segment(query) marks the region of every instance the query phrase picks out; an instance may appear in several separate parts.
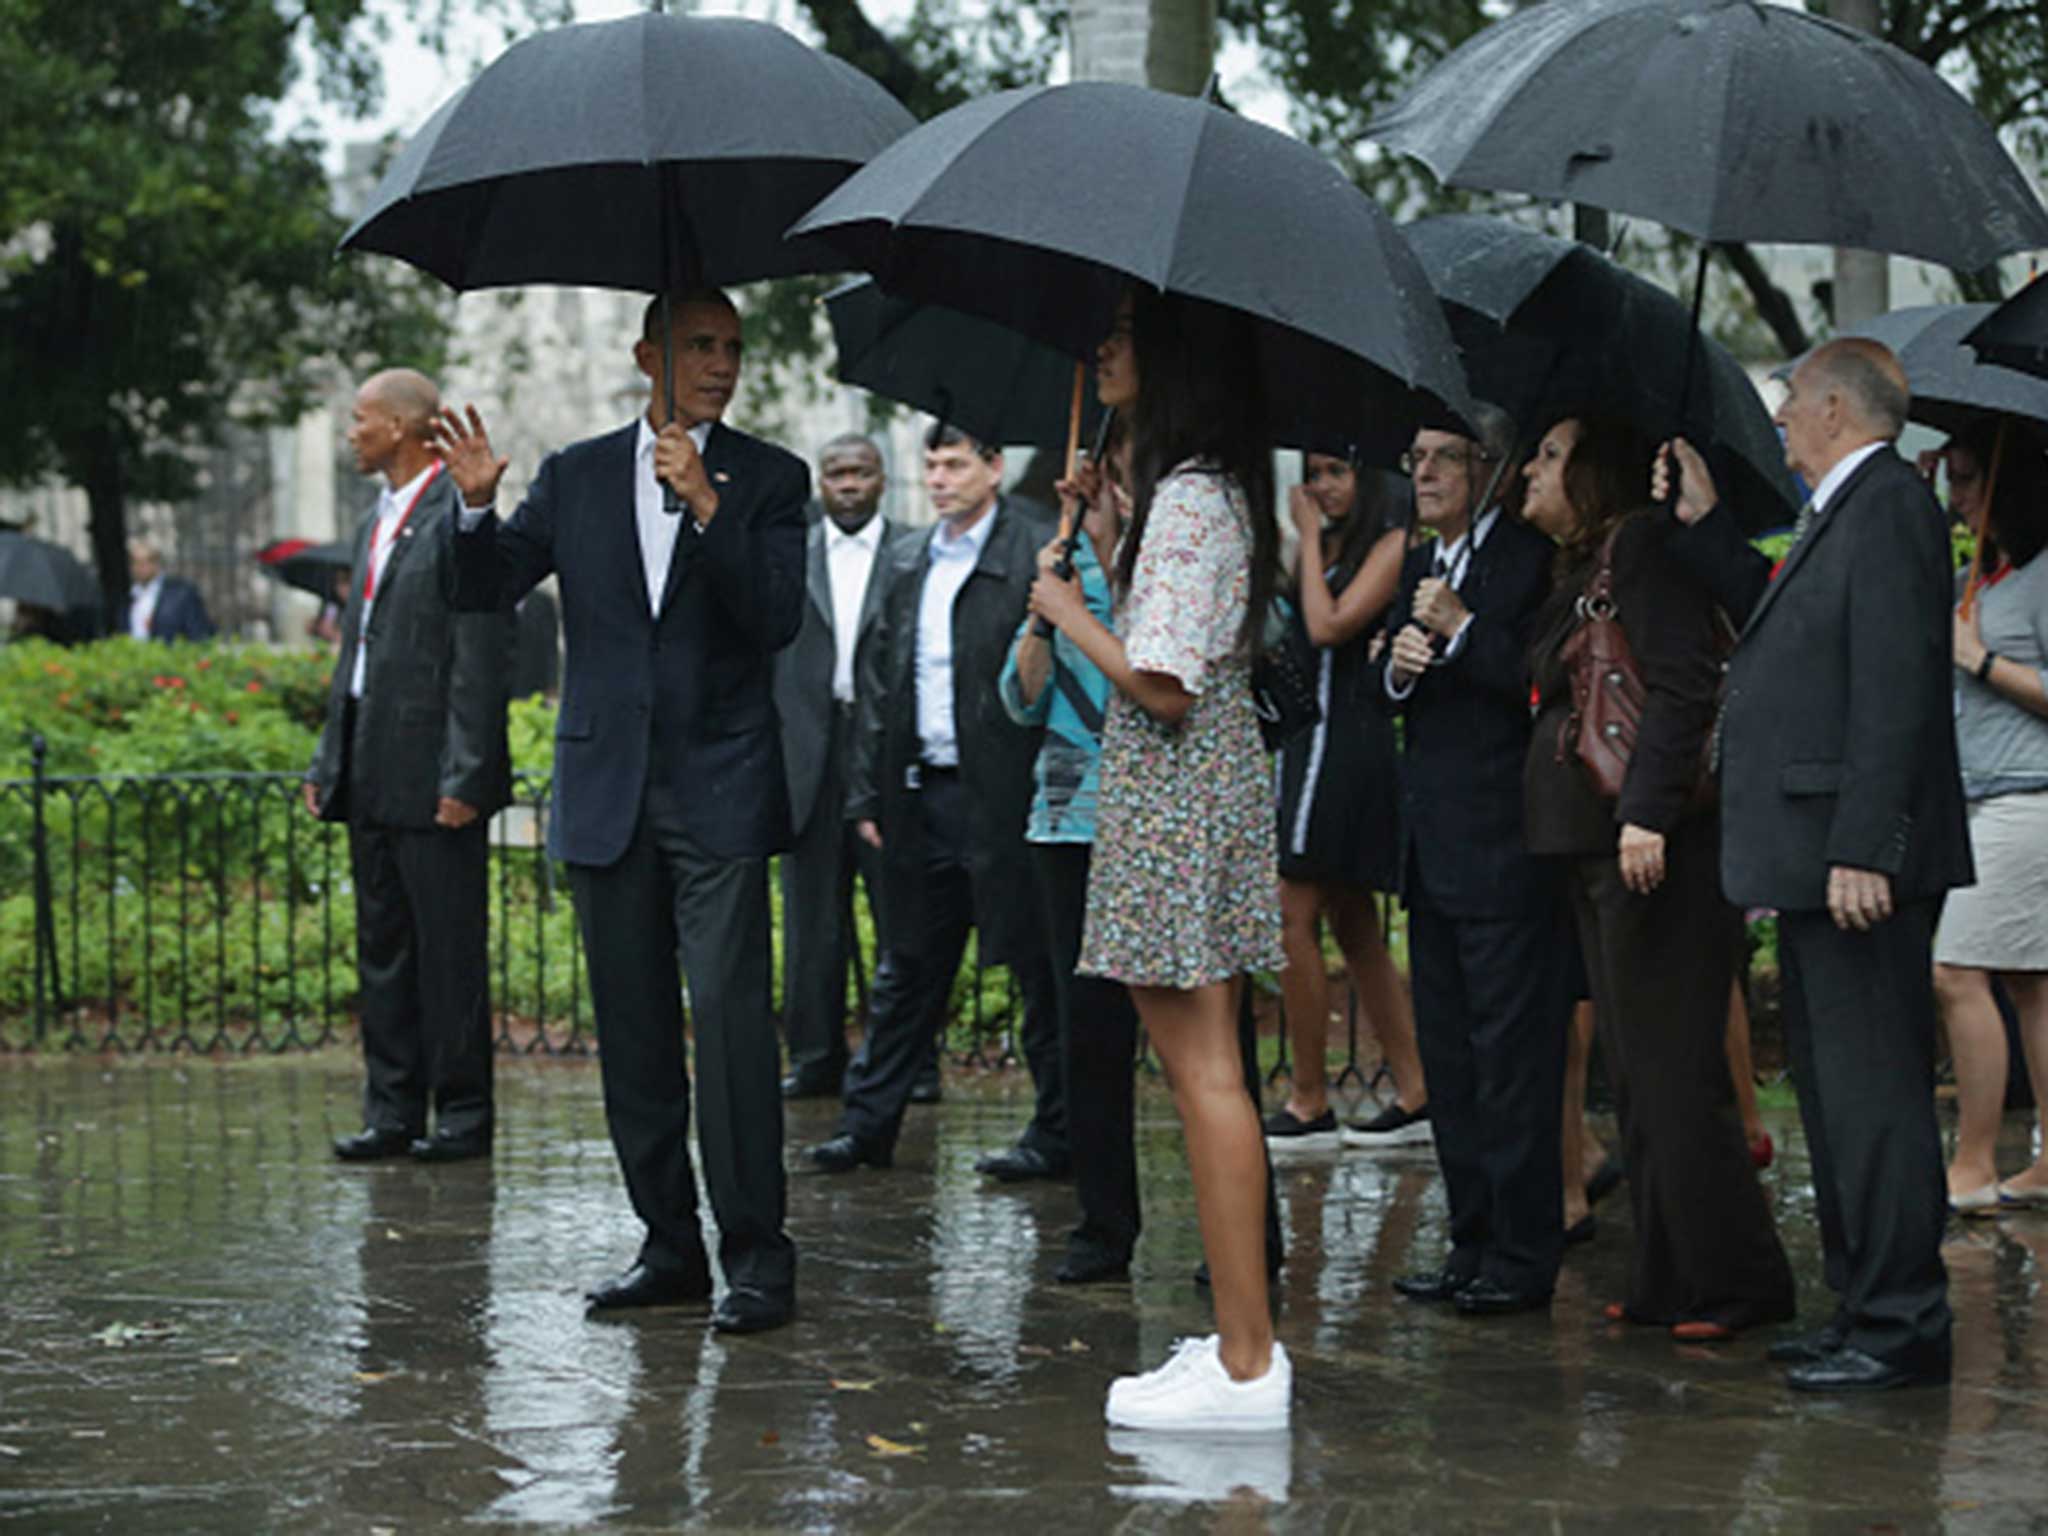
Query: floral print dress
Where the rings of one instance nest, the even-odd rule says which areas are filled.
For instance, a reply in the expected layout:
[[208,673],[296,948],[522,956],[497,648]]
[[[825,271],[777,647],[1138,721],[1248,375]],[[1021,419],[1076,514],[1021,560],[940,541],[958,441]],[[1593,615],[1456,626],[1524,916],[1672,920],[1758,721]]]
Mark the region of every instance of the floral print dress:
[[1219,472],[1188,461],[1160,481],[1117,623],[1132,667],[1174,676],[1195,698],[1178,725],[1161,724],[1120,691],[1112,694],[1103,735],[1096,841],[1090,873],[1081,972],[1132,984],[1186,989],[1283,964],[1269,760],[1260,740],[1250,687],[1250,660],[1237,643],[1249,595],[1252,540],[1243,491]]

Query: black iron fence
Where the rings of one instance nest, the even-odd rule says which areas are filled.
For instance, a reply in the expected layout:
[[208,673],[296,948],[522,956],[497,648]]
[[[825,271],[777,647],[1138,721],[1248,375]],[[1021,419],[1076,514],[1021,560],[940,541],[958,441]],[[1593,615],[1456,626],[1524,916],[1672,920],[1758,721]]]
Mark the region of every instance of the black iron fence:
[[[355,920],[345,829],[306,816],[295,773],[183,773],[142,776],[48,776],[39,739],[31,778],[0,782],[0,1051],[75,1049],[115,1051],[275,1052],[324,1046],[351,1038],[356,997]],[[490,934],[495,1031],[500,1051],[547,1055],[588,1054],[595,1038],[580,939],[560,867],[545,854],[548,780],[520,774],[511,804],[491,826]],[[992,1067],[1016,1060],[1017,1002],[1007,970],[981,970],[971,954],[956,984],[948,1046],[964,1061]],[[863,920],[849,978],[849,1014],[863,1008],[874,960],[870,926]]]

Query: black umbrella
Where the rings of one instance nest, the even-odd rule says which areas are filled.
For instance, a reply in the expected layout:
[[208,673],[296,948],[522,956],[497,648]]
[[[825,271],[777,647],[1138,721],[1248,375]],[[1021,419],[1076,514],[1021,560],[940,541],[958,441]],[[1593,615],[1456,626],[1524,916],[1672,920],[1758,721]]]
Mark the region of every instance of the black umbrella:
[[1988,314],[1964,339],[1983,361],[2048,378],[2048,285],[2034,280]]
[[1622,418],[1653,438],[1670,433],[1682,417],[1684,435],[1712,455],[1721,474],[1742,490],[1730,499],[1759,530],[1787,521],[1796,507],[1780,439],[1756,389],[1734,356],[1712,338],[1702,338],[1695,353],[1689,309],[1673,295],[1588,247],[1485,215],[1451,215],[1417,221],[1403,229],[1447,308],[1474,392],[1507,408],[1525,430],[1541,430],[1546,412],[1591,411]]
[[[2048,379],[1980,360],[1966,340],[1997,308],[1989,303],[1916,306],[1890,312],[1854,329],[1851,334],[1881,342],[1897,355],[1908,379],[1911,419],[1952,434],[1990,413],[2012,415],[2048,423]],[[1778,371],[1788,377],[1796,362]]]
[[1890,44],[1822,17],[1757,0],[1547,0],[1488,27],[1436,66],[1368,129],[1370,137],[1422,161],[1448,185],[1514,191],[1646,216],[1704,241],[1816,242],[1910,255],[1973,271],[2012,251],[2048,246],[2048,216],[1986,119],[1935,71]]
[[0,530],[0,595],[60,613],[88,607],[97,608],[100,601],[99,586],[85,566],[61,546],[17,532]]
[[302,539],[286,539],[273,542],[256,551],[254,557],[267,573],[293,588],[309,593],[323,602],[336,601],[335,577],[348,575],[354,563],[351,544],[341,541],[315,543]]
[[[825,299],[837,353],[836,375],[841,381],[930,414],[992,445],[1060,448],[1067,443],[1070,422],[1069,399],[1075,360],[994,322],[942,306],[920,304],[883,294],[871,279],[859,279],[832,292]],[[1092,398],[1085,401],[1081,431],[1092,438],[1102,412]]]
[[953,109],[896,142],[804,217],[791,234],[826,240],[893,294],[985,316],[1081,360],[1092,356],[1124,288],[1133,281],[1249,314],[1260,323],[1260,362],[1274,440],[1297,444],[1356,443],[1367,458],[1389,463],[1406,446],[1418,421],[1458,422],[1470,410],[1454,344],[1418,262],[1384,214],[1323,158],[1297,141],[1199,100],[1118,84],[1086,82],[1003,92]]
[[674,292],[820,270],[803,250],[780,240],[789,223],[882,147],[915,125],[909,113],[865,74],[770,25],[738,18],[643,14],[557,28],[517,42],[436,112],[398,156],[340,246],[398,256],[459,290],[537,283],[580,284],[652,292]]

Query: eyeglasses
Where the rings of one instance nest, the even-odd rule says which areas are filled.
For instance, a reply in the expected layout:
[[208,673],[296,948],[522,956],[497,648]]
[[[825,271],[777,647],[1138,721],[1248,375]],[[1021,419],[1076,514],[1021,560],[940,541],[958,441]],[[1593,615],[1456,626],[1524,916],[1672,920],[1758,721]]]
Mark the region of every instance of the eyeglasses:
[[1433,464],[1446,469],[1466,469],[1477,463],[1493,462],[1494,456],[1482,450],[1447,446],[1443,447],[1404,451],[1399,462],[1403,472],[1412,476],[1425,467]]

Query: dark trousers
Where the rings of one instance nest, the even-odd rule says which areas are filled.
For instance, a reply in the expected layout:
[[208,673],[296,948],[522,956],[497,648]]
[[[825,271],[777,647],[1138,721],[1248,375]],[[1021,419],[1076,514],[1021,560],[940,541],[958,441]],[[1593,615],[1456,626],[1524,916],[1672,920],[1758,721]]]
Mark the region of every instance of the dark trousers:
[[356,893],[362,1041],[366,1071],[364,1123],[371,1128],[425,1134],[431,1109],[436,1129],[450,1136],[488,1135],[493,1122],[492,1065],[488,988],[486,827],[481,818],[462,829],[401,829],[349,824],[350,860]]
[[786,1205],[778,1050],[770,1007],[770,942],[765,858],[714,859],[690,837],[676,811],[676,790],[650,782],[633,839],[612,866],[569,866],[588,963],[608,1124],[633,1207],[649,1230],[640,1261],[671,1269],[699,1260],[704,1250],[688,1138],[691,1098],[678,963],[689,984],[695,1049],[698,1138],[727,1281],[779,1292],[794,1288],[795,1247],[783,1231]]
[[[838,1130],[869,1146],[893,1149],[918,1071],[931,1047],[930,1019],[943,1010],[973,925],[974,893],[970,864],[969,806],[957,772],[925,769],[915,804],[925,861],[915,932],[893,932],[875,975],[866,1036],[848,1069]],[[1008,957],[1025,1009],[1020,1039],[1035,1087],[1034,1116],[1019,1140],[1060,1164],[1069,1158],[1067,1118],[1060,1059],[1057,997],[1050,963],[1042,941],[1033,952]]]
[[851,734],[851,707],[835,705],[826,765],[810,817],[779,864],[783,905],[783,1029],[791,1068],[835,1081],[842,1075],[848,1060],[846,982],[855,941],[852,913],[853,881],[857,873],[867,889],[875,918],[878,950],[887,948],[879,892],[881,853],[860,839],[843,816],[846,760]]
[[1788,1318],[1794,1309],[1795,1283],[1747,1147],[1725,1056],[1727,1001],[1733,978],[1740,923],[1719,892],[1719,820],[1703,815],[1680,825],[1667,836],[1666,880],[1646,897],[1624,887],[1613,851],[1572,860],[1572,900],[1622,1134],[1634,1233],[1625,1305],[1644,1321],[1717,1320],[1740,1326]]
[[1781,913],[1779,930],[1785,1036],[1811,1159],[1827,1284],[1838,1295],[1838,1319],[1851,1346],[1916,1371],[1947,1366],[1951,1318],[1940,1246],[1946,1215],[1946,1183],[1933,1103],[1934,1022],[1931,944],[1939,903],[1911,902],[1870,932],[1839,931],[1825,911]]
[[1445,1268],[1528,1294],[1550,1294],[1562,1256],[1561,1104],[1567,1013],[1562,984],[1564,950],[1570,939],[1554,914],[1482,919],[1453,917],[1419,900],[1411,908],[1409,940],[1418,1042],[1428,1088],[1436,1148],[1449,1202],[1452,1248]]
[[1069,1249],[1087,1256],[1128,1261],[1141,1228],[1134,1136],[1134,1074],[1139,1024],[1128,990],[1120,982],[1074,974],[1082,943],[1091,848],[1085,844],[1040,844],[1032,848],[1045,917],[1055,995],[1072,1160],[1082,1220],[1069,1236]]

